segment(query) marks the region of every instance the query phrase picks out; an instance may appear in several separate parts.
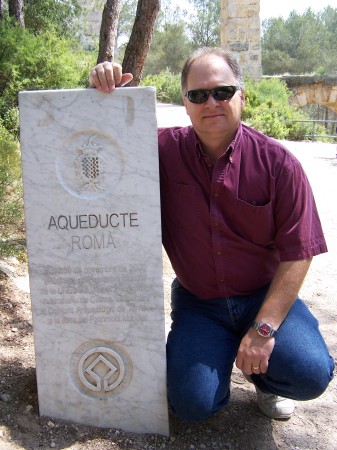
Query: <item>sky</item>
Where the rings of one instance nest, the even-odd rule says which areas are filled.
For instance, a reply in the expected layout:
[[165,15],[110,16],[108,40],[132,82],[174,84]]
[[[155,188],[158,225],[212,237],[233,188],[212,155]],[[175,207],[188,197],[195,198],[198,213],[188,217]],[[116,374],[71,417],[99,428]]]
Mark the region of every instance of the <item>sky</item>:
[[275,2],[268,0],[260,0],[260,14],[261,20],[272,17],[278,17],[280,16],[286,19],[293,10],[300,14],[304,13],[309,7],[315,11],[321,11],[328,6],[335,8],[337,8],[337,0],[283,0]]
[[[306,9],[310,8],[315,11],[322,11],[325,7],[330,6],[337,9],[337,0],[281,0],[277,1],[269,0],[260,0],[260,16],[261,20],[263,20],[272,17],[279,17],[288,18],[290,12],[294,10],[300,14],[304,13]],[[183,9],[187,9],[187,10],[191,7],[188,0],[172,0],[171,4],[172,3],[179,6]]]

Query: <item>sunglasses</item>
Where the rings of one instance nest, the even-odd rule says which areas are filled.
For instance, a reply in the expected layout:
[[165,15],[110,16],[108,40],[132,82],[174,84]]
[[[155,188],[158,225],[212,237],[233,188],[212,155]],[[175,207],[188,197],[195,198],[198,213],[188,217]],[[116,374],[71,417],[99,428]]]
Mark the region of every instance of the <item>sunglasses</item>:
[[239,87],[231,85],[223,86],[215,88],[210,90],[200,89],[191,90],[186,93],[186,95],[191,102],[196,104],[200,104],[205,103],[208,99],[210,94],[216,101],[223,101],[228,100],[233,97],[237,90],[239,90]]

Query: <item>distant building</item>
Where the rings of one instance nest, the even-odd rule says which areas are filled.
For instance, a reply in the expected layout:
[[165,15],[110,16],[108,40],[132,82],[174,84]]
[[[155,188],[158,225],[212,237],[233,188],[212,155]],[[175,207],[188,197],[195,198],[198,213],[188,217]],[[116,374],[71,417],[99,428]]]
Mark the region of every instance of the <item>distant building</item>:
[[92,46],[99,38],[100,30],[102,15],[104,4],[104,0],[78,0],[79,5],[83,8],[84,14],[85,24],[86,26],[84,32],[87,46]]

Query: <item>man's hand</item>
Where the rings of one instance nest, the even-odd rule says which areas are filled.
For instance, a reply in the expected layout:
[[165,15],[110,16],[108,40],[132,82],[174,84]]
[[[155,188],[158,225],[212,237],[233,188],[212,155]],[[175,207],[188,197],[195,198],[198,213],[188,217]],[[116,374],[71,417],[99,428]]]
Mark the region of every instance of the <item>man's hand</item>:
[[[290,261],[280,262],[279,266],[275,274],[265,299],[255,319],[256,322],[265,322],[271,324],[274,329],[278,330],[285,319],[292,305],[296,299],[301,285],[310,266],[311,259],[306,260]],[[262,374],[267,372],[270,357],[274,348],[275,340],[272,336],[267,338],[259,335],[252,327],[247,333],[242,340],[237,354],[236,365],[240,370],[248,375],[252,374]]]
[[91,71],[89,75],[89,87],[95,87],[100,90],[106,92],[111,92],[117,87],[123,86],[128,83],[133,79],[133,75],[129,73],[122,74],[122,67],[118,63],[105,61],[105,62],[97,64]]
[[248,375],[255,374],[262,374],[267,372],[270,357],[275,344],[275,339],[272,337],[266,338],[258,335],[255,329],[250,329],[242,340],[237,354],[236,363],[237,368]]

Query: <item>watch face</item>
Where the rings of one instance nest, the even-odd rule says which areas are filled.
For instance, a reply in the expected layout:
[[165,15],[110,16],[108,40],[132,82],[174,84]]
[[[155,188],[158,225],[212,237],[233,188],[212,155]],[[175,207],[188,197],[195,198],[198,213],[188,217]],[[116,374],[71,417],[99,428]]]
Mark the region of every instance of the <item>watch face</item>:
[[259,327],[258,331],[260,335],[266,337],[270,335],[271,329],[270,325],[266,323],[262,323]]

